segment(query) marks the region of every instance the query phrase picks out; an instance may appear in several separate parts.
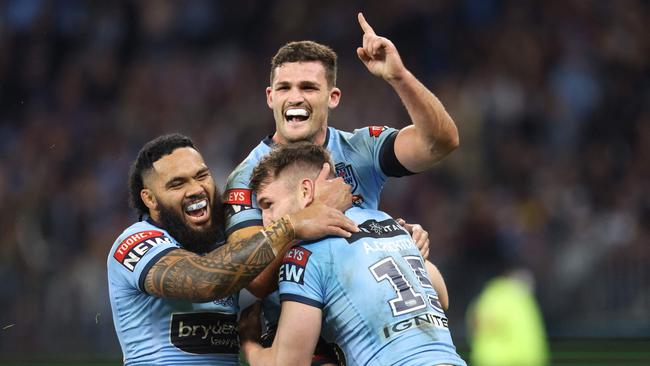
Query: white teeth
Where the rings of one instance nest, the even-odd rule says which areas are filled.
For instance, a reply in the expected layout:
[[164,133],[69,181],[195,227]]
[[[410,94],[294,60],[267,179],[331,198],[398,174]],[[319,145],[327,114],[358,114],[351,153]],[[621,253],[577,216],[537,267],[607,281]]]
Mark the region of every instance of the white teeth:
[[299,108],[301,109],[291,109],[287,110],[285,114],[287,118],[288,117],[301,116],[305,117],[309,117],[309,112],[305,109]]
[[201,209],[207,206],[207,200],[204,200],[197,202],[187,206],[185,210],[187,211],[185,212],[189,212]]

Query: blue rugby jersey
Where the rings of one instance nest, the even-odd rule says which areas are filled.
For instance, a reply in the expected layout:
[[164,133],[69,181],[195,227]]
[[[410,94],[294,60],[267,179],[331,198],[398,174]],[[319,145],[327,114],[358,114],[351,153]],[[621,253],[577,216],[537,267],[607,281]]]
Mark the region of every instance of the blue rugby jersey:
[[293,301],[320,308],[323,312],[322,335],[327,341],[335,343],[341,347],[348,365],[388,365],[415,366],[445,364],[465,366],[465,362],[459,357],[453,344],[446,317],[425,269],[424,261],[409,234],[389,216],[383,212],[369,209],[351,208],[345,214],[358,224],[362,231],[347,239],[333,237],[310,243],[304,243],[291,249],[285,256],[279,274],[279,291],[281,301]]
[[[351,133],[328,127],[326,139],[324,145],[330,153],[337,175],[343,177],[344,181],[352,186],[352,193],[355,197],[355,205],[360,207],[377,209],[382,188],[388,176],[400,176],[410,174],[407,170],[398,163],[392,152],[394,140],[399,130],[382,126],[371,126],[355,130]],[[269,136],[260,142],[251,152],[243,162],[238,165],[228,178],[224,194],[224,202],[226,206],[226,234],[228,235],[236,230],[250,226],[262,226],[262,215],[255,198],[250,189],[250,179],[253,170],[260,160],[272,150],[274,143]],[[386,149],[390,149],[390,153],[386,153]]]
[[[348,132],[328,127],[324,145],[330,153],[337,175],[343,177],[344,181],[352,186],[352,192],[356,206],[377,209],[382,189],[388,176],[398,177],[410,174],[397,160],[394,154],[393,144],[399,130],[384,126],[369,126]],[[233,232],[249,226],[262,226],[262,214],[257,204],[255,196],[250,189],[250,178],[259,161],[271,151],[274,145],[270,135],[255,147],[243,162],[238,165],[228,178],[224,194],[226,221],[226,234],[229,235]],[[263,304],[264,317],[270,329],[275,327],[279,318],[279,299],[276,291],[265,298]]]
[[193,303],[187,300],[158,298],[147,294],[144,288],[144,281],[148,271],[166,252],[182,247],[168,232],[146,221],[140,221],[130,226],[117,238],[110,251],[107,259],[109,294],[115,328],[123,353],[125,365],[207,365],[239,365],[238,359],[239,347],[237,328],[238,294],[223,299],[202,303]]

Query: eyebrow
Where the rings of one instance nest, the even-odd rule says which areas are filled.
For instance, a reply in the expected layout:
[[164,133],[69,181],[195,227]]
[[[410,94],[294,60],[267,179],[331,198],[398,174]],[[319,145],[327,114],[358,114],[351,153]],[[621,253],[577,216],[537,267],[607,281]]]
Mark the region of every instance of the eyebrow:
[[320,86],[320,83],[313,81],[301,81],[300,84],[302,86]]

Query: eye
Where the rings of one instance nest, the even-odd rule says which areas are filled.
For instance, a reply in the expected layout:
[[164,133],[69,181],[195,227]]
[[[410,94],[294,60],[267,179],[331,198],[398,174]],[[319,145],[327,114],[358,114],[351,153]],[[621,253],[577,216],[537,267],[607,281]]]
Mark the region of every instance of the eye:
[[179,182],[181,181],[177,182],[174,182],[170,183],[169,188],[173,190],[181,188],[183,186],[183,182]]

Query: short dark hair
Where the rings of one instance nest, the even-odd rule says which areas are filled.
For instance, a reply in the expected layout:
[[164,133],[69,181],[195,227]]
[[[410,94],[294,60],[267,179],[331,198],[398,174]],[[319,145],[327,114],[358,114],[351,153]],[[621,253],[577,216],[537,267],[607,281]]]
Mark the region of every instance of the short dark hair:
[[141,215],[149,213],[149,209],[144,203],[141,198],[140,193],[144,187],[143,182],[143,175],[152,169],[154,163],[163,157],[172,153],[175,149],[185,147],[190,147],[198,151],[189,137],[175,133],[160,136],[146,143],[139,152],[136,160],[133,161],[130,168],[128,186],[129,184],[130,205]]
[[270,80],[272,86],[275,73],[275,69],[285,63],[295,62],[318,61],[322,63],[325,69],[327,82],[329,87],[333,87],[336,85],[337,63],[337,54],[328,46],[312,41],[298,41],[290,42],[281,47],[272,59],[271,65]]
[[275,178],[288,168],[295,166],[306,172],[311,170],[320,171],[324,163],[329,163],[331,168],[333,168],[329,153],[324,147],[308,142],[299,142],[285,145],[277,145],[267,156],[260,160],[258,164],[253,170],[250,181],[250,187],[254,192],[258,192],[264,185],[268,184],[270,180]]

